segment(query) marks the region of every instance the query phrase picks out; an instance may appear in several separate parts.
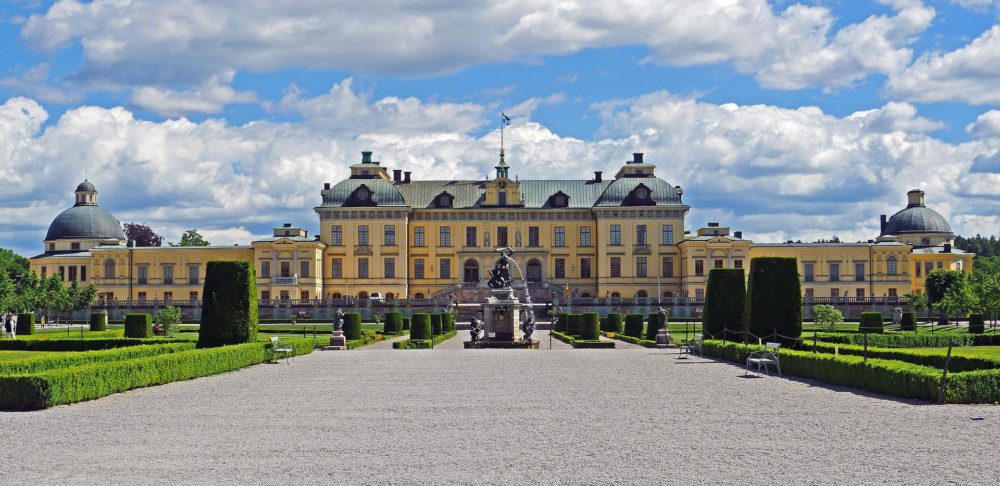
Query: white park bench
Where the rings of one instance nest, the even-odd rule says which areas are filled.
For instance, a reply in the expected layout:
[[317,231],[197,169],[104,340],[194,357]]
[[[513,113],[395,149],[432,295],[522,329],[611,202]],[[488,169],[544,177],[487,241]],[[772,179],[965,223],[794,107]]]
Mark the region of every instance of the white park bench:
[[271,361],[275,361],[284,358],[287,364],[289,364],[289,358],[294,357],[294,349],[290,346],[281,342],[277,336],[270,336],[271,348]]
[[759,377],[762,368],[767,373],[768,366],[773,365],[776,369],[779,376],[781,376],[780,363],[780,353],[781,343],[771,342],[767,342],[764,349],[751,352],[746,361],[746,367],[745,376],[747,376],[752,366],[756,366],[756,372]]

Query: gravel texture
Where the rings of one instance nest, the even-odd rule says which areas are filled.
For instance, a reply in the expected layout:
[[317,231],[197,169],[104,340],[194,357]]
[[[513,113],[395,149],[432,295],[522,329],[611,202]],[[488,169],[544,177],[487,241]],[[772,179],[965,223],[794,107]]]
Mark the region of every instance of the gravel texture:
[[26,413],[0,413],[1,484],[355,484],[944,484],[997,484],[1000,480],[1000,406],[940,406],[889,399],[803,381],[770,377],[747,379],[738,366],[699,358],[677,360],[676,353],[653,350],[440,350],[317,352],[285,364],[261,365],[233,373],[128,392],[85,403]]

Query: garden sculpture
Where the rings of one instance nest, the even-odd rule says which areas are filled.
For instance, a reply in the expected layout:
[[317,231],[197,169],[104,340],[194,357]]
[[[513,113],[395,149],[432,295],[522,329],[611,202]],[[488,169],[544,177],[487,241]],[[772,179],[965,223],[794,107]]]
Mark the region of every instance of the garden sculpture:
[[477,317],[473,317],[471,321],[470,327],[471,341],[475,342],[479,341],[482,337],[483,330],[481,328],[482,323]]
[[531,341],[531,335],[534,329],[534,318],[529,311],[527,319],[522,323],[521,330],[523,334],[523,340],[530,343]]
[[345,315],[341,308],[338,308],[335,315],[334,324],[334,331],[342,331],[342,327],[344,322],[344,317]]
[[659,321],[659,328],[665,328],[666,324],[666,319],[670,312],[661,306],[657,309],[660,316]]
[[493,269],[489,271],[490,277],[488,282],[488,286],[493,289],[510,288],[512,280],[510,269],[512,261],[510,256],[514,254],[514,250],[510,247],[495,249],[500,255]]

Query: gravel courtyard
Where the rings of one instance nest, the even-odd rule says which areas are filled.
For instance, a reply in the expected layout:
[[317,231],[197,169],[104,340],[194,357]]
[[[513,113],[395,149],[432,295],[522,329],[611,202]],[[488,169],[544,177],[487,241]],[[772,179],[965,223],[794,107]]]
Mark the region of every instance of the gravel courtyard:
[[1000,406],[944,406],[904,402],[801,381],[773,378],[745,379],[737,366],[705,359],[676,360],[676,354],[653,350],[459,350],[446,347],[437,350],[318,352],[285,364],[263,365],[228,374],[128,392],[85,403],[28,413],[0,413],[1,484],[159,483],[164,484],[513,484],[517,483],[566,484],[997,484],[1000,479]]

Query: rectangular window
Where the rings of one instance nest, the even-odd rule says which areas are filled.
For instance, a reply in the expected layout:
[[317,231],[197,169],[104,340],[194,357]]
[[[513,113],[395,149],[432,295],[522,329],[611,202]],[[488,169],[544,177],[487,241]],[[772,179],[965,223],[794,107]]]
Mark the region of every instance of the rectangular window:
[[662,258],[662,266],[661,273],[662,277],[674,277],[674,261],[673,257],[668,256]]
[[504,191],[498,193],[498,205],[501,206],[506,206],[507,202],[507,193]]
[[384,258],[384,278],[395,278],[395,258]]
[[554,247],[566,247],[565,234],[565,226],[556,226],[554,229]]
[[535,226],[530,226],[528,229],[528,247],[536,247],[540,246],[539,237],[539,227]]
[[466,241],[465,246],[469,247],[473,247],[477,246],[477,227],[473,226],[466,226]]
[[308,301],[309,299],[309,291],[306,290],[302,290],[300,296],[300,300],[304,301]]
[[938,269],[942,269],[943,267],[943,262],[939,261],[937,262],[936,263],[936,268]]
[[580,229],[580,241],[579,246],[584,247],[591,247],[591,227],[587,226],[581,226]]
[[193,265],[189,265],[189,284],[200,284],[200,265],[195,264]]
[[421,247],[425,246],[425,228],[421,226],[416,226],[418,227],[414,227],[414,246]]
[[270,292],[268,291],[261,291],[261,300],[264,301],[269,301],[270,299]]
[[804,281],[814,281],[814,263],[803,263],[804,273]]
[[[44,278],[47,276],[47,267],[43,266],[41,268],[41,277]],[[111,277],[107,277],[105,278],[109,278]]]
[[264,278],[270,278],[270,260],[262,260],[259,266],[261,275],[260,276]]
[[700,259],[696,260],[695,261],[695,276],[704,276],[704,261]]
[[855,263],[855,281],[865,281],[865,263]]
[[733,268],[737,269],[741,269],[743,268],[743,264],[741,259],[737,259],[733,260]]
[[280,272],[280,276],[286,278],[291,277],[291,267],[290,269],[291,262],[287,261],[279,261]]
[[450,269],[450,259],[442,258],[439,262],[439,277],[442,279],[449,279],[451,274]]
[[169,292],[164,292],[164,301],[168,304],[170,304],[172,301],[172,292],[171,292],[167,291]]
[[385,233],[384,238],[384,246],[396,246],[396,234],[395,225],[385,225],[384,230]]
[[662,227],[661,244],[666,245],[672,245],[674,241],[673,232],[673,228],[672,224],[663,224]]
[[138,300],[139,304],[144,304],[146,301],[147,296],[146,292],[142,291],[138,292]]
[[331,246],[343,246],[343,227],[340,225],[333,225],[331,228]]
[[500,247],[505,247],[509,246],[508,243],[508,231],[507,227],[502,226],[497,228],[497,245]]
[[87,267],[85,266],[81,266],[80,269],[80,280],[82,281],[86,281],[87,279]]
[[74,250],[79,250],[80,248],[80,243],[71,243],[71,249]]
[[198,292],[196,291],[193,291],[189,292],[189,302],[192,304],[196,304],[198,301]]
[[66,281],[66,273],[64,265],[59,267],[59,272],[60,280]]
[[865,296],[865,289],[863,288],[856,288],[856,297],[859,298],[864,298]]
[[369,245],[369,227],[366,225],[358,225],[358,245],[363,246]]
[[610,276],[613,278],[621,278],[621,258],[616,256],[610,258]]
[[919,262],[915,264],[915,273],[916,277],[920,278],[922,275],[922,267]]
[[612,224],[610,227],[609,245],[621,245],[621,224]]
[[451,235],[450,230],[450,226],[443,226],[439,228],[439,246],[447,247],[451,246],[451,241],[450,237]]
[[423,258],[416,258],[413,265],[414,271],[414,279],[421,279],[425,278],[425,267]]
[[695,299],[699,301],[703,300],[704,298],[704,289],[695,289]]
[[566,278],[565,259],[563,258],[555,258],[555,270],[554,277],[560,279]]
[[163,265],[163,284],[168,285],[172,285],[174,276],[173,269],[173,265]]
[[888,291],[888,296],[891,298],[895,298],[898,296],[897,293],[897,289],[895,288],[889,288]]
[[[77,267],[75,266],[70,266],[69,269],[69,281],[76,281],[77,279]],[[139,267],[142,268],[144,267]]]
[[643,256],[639,257],[636,257],[636,276],[642,278],[647,276],[648,267],[647,258],[648,257]]
[[580,278],[591,278],[592,275],[591,270],[591,258],[581,258],[580,263]]
[[641,224],[636,226],[636,245],[644,245],[648,244],[647,235],[647,225]]
[[342,258],[333,258],[331,262],[331,278],[339,279],[343,277],[343,262]]
[[887,260],[887,271],[888,275],[897,275],[897,261],[895,257],[890,256]]
[[724,268],[724,260],[720,259],[715,259],[713,262],[713,268],[719,269]]
[[289,291],[285,290],[281,290],[279,293],[279,297],[281,301],[286,301],[290,299],[290,296]]
[[933,269],[934,268],[933,263],[934,262],[925,262],[924,264],[925,276],[930,273]]
[[814,289],[812,288],[806,288],[805,291],[805,299],[808,300],[813,300],[814,298]]
[[829,281],[833,282],[840,281],[840,272],[839,263],[829,263]]
[[358,258],[357,262],[358,268],[358,278],[369,278],[369,264],[368,258]]
[[[137,265],[137,284],[148,284],[148,265]],[[75,271],[72,271],[71,274],[75,278]],[[75,270],[72,266],[70,270]]]
[[839,298],[840,294],[839,292],[839,288],[832,288],[831,291],[831,298],[835,299]]
[[300,261],[299,277],[304,278],[308,278],[310,274],[309,269],[309,262],[307,261]]

